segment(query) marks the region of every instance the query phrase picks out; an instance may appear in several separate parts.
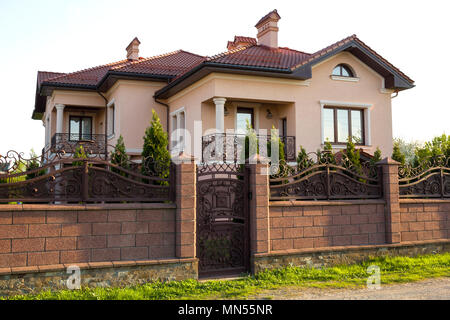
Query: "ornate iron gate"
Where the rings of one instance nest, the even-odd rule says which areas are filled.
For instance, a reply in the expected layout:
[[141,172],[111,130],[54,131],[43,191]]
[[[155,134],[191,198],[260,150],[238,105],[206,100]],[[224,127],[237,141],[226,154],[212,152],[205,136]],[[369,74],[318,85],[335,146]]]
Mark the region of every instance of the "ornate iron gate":
[[199,276],[208,276],[238,274],[249,270],[249,231],[248,176],[247,171],[244,165],[221,163],[199,165],[197,171],[197,255],[199,259]]

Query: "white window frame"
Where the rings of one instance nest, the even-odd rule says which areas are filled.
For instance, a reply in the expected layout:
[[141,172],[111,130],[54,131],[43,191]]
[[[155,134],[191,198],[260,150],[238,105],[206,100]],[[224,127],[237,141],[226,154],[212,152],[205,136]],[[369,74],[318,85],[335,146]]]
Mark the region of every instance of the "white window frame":
[[[106,130],[107,134],[107,140],[111,139],[115,137],[116,129],[116,108],[115,99],[112,99],[107,105],[106,112],[107,126]],[[111,119],[113,125],[111,129],[111,125]],[[110,115],[111,111],[112,109],[112,116]]]
[[[320,125],[321,131],[321,145],[325,144],[324,137],[324,107],[328,106],[333,107],[344,107],[358,109],[363,109],[364,115],[364,129],[365,135],[364,139],[365,143],[362,147],[371,147],[371,121],[370,116],[373,106],[372,104],[362,103],[348,102],[338,101],[320,100],[319,102],[321,109],[321,121]],[[345,148],[345,145],[333,145],[333,148]]]

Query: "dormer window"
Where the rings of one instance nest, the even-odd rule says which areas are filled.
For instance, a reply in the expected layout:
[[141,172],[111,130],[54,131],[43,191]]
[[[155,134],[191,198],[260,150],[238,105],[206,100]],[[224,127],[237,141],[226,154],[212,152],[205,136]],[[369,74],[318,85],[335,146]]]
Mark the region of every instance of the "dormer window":
[[352,70],[347,66],[343,64],[339,64],[333,69],[332,74],[333,76],[346,77],[355,77],[355,76]]

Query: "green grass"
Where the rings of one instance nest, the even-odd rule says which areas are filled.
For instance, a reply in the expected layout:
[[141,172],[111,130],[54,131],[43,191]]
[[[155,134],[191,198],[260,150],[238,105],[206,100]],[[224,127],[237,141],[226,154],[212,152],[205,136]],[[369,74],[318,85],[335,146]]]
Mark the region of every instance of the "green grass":
[[235,280],[214,280],[201,282],[193,280],[148,283],[143,285],[121,288],[83,288],[79,290],[64,290],[55,292],[45,291],[35,295],[22,295],[2,299],[53,299],[62,300],[75,299],[102,300],[131,299],[135,300],[148,299],[223,299],[244,298],[262,291],[286,287],[352,288],[365,286],[368,277],[367,268],[371,265],[379,265],[381,272],[381,284],[388,284],[409,282],[438,277],[450,277],[450,252],[445,254],[427,255],[412,257],[382,257],[372,258],[360,264],[338,266],[318,269],[297,267],[291,266],[274,270],[262,272],[254,276],[248,276]]

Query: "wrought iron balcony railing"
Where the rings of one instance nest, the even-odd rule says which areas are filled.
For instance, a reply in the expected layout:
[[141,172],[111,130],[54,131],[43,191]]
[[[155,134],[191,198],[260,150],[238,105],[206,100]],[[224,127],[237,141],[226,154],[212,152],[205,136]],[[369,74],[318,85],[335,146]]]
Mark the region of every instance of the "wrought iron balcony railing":
[[61,133],[57,133],[51,138],[50,151],[53,153],[59,153],[63,152],[68,153],[74,153],[82,145],[85,152],[91,154],[105,154],[106,150],[105,138],[105,134],[85,134]]
[[[233,134],[221,133],[219,134],[211,134],[202,137],[202,157],[203,161],[212,160],[216,161],[220,159],[222,161],[236,161],[242,156],[243,148],[245,145],[245,134]],[[279,136],[280,140],[284,145],[285,160],[289,162],[291,161],[295,161],[296,157],[295,144],[295,136]],[[269,135],[257,135],[258,141],[265,140],[270,142],[271,136]],[[220,145],[216,149],[216,141],[220,141]],[[220,157],[216,155],[217,151],[221,153]]]

